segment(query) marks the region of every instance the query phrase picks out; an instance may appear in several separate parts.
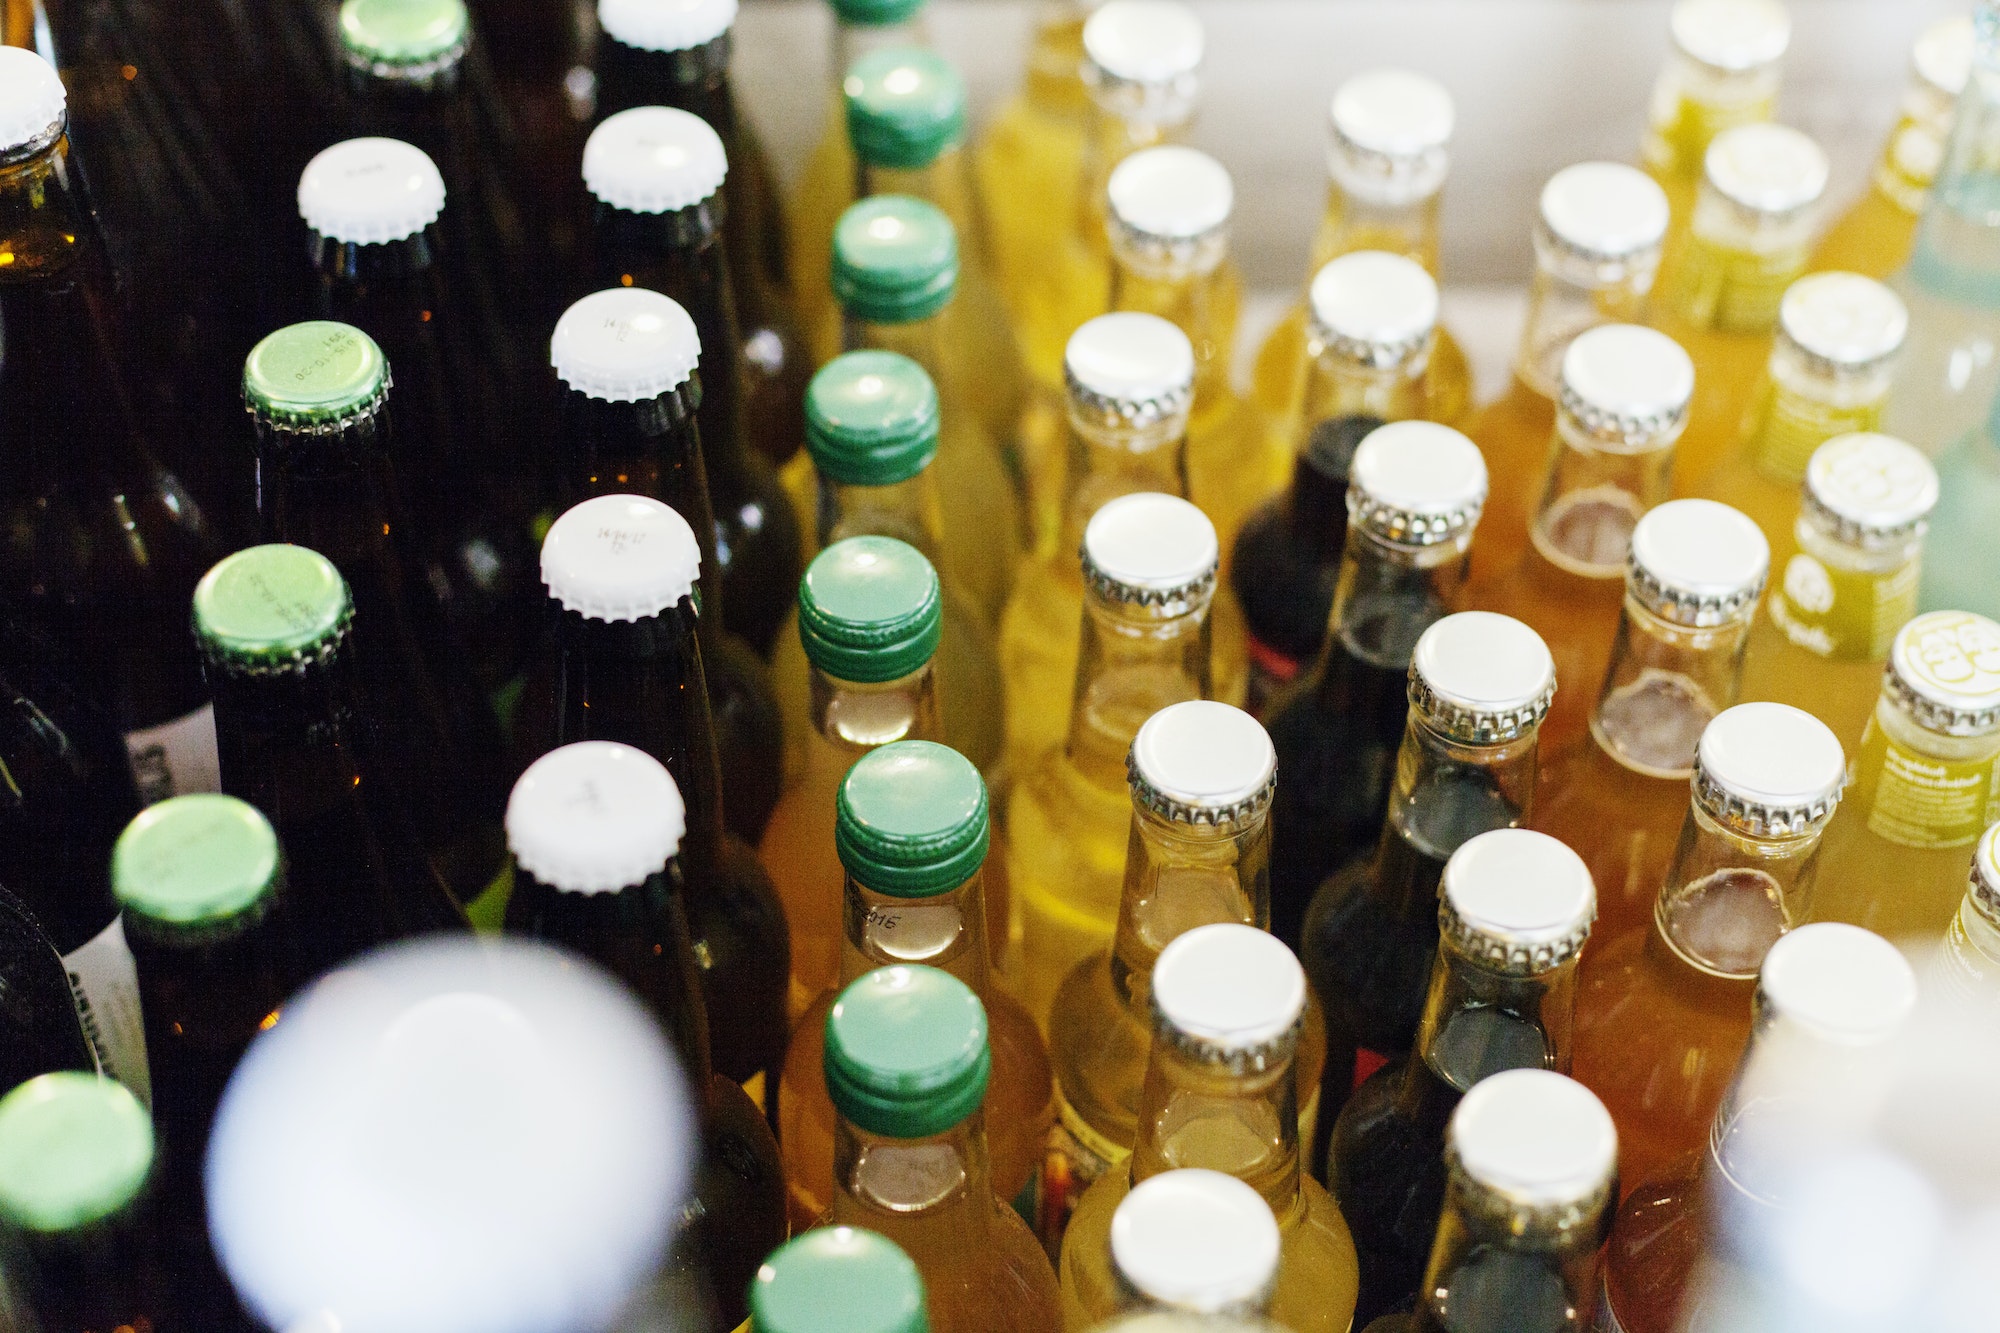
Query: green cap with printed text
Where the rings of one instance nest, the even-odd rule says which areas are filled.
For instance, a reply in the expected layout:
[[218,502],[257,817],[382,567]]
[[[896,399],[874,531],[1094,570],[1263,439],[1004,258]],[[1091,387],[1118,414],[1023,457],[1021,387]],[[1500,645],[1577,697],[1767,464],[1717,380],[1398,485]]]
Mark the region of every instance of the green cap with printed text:
[[246,358],[242,389],[247,408],[259,422],[280,428],[313,432],[338,430],[376,413],[385,400],[390,382],[389,364],[379,345],[363,331],[336,321],[305,321],[278,330],[261,340]]
[[213,566],[197,585],[192,603],[196,638],[205,658],[227,671],[256,674],[301,670],[330,656],[342,643],[352,617],[352,602],[346,582],[328,559],[304,546],[270,543],[235,552]]
[[0,1099],[0,1218],[22,1230],[45,1234],[72,1231],[106,1219],[130,1204],[141,1193],[154,1159],[154,1137],[149,1113],[132,1093],[114,1080],[76,1072],[59,1072],[30,1079]]
[[266,899],[276,886],[281,859],[274,829],[259,810],[238,798],[213,792],[174,796],[148,807],[129,823],[114,845],[111,868],[113,890],[126,916],[144,924],[172,927],[209,926],[233,920]]

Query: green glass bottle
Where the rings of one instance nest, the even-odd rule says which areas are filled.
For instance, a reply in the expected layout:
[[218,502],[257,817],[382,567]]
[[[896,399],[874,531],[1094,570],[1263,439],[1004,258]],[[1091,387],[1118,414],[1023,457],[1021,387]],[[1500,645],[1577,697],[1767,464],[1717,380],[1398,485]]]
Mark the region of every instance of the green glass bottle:
[[913,1261],[893,1242],[875,1232],[850,1226],[811,1231],[775,1251],[760,1269],[749,1294],[752,1333],[929,1333],[924,1282]]

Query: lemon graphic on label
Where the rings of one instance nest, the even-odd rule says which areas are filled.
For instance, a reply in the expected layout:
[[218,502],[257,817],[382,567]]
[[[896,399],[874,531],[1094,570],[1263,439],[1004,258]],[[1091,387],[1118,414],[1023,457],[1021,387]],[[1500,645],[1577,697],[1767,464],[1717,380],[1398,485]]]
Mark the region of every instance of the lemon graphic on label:
[[1784,594],[1800,612],[1822,616],[1833,608],[1835,598],[1834,584],[1826,568],[1812,556],[1802,553],[1793,555],[1786,567],[1783,579]]

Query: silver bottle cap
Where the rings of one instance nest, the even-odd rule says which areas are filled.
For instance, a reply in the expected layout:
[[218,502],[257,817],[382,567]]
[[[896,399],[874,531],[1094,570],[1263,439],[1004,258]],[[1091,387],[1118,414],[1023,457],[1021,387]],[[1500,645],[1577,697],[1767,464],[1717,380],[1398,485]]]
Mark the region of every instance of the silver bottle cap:
[[1199,508],[1179,497],[1158,493],[1136,493],[1114,498],[1100,507],[1086,526],[1081,553],[1084,581],[1091,594],[1110,602],[1149,608],[1158,617],[1179,617],[1205,607],[1214,590],[1220,550],[1213,524]]
[[1694,367],[1691,358],[1671,337],[1650,328],[1628,324],[1605,324],[1581,332],[1566,348],[1561,369],[1560,407],[1565,418],[1599,447],[1612,452],[1648,453],[1671,445],[1685,428],[1694,387]]
[[1557,684],[1553,659],[1544,641],[1533,629],[1514,618],[1490,612],[1470,611],[1443,617],[1421,635],[1411,657],[1408,700],[1429,726],[1464,744],[1491,745],[1512,741],[1540,723],[1551,705]]
[[2000,821],[1989,826],[1976,845],[1971,867],[1968,892],[1976,910],[1991,924],[2000,930]]
[[1192,115],[1198,91],[1198,71],[1204,54],[1205,36],[1201,22],[1189,6],[1176,0],[1107,0],[1084,23],[1082,77],[1096,100],[1117,115],[1163,125],[1180,124]]
[[67,124],[65,89],[54,68],[37,52],[16,46],[0,46],[0,158],[22,156],[41,151],[61,136]]
[[1669,206],[1663,189],[1647,174],[1626,164],[1595,161],[1573,164],[1552,176],[1541,193],[1536,241],[1540,250],[1561,260],[1565,274],[1576,268],[1589,269],[1586,285],[1594,287],[1624,282],[1632,273],[1656,271],[1669,219]]
[[1894,637],[1883,689],[1897,699],[1926,731],[1954,737],[1978,737],[2000,732],[2000,626],[1983,616],[1963,611],[1935,611],[1912,618]]
[[1109,1230],[1109,1248],[1119,1276],[1146,1302],[1178,1310],[1205,1314],[1222,1313],[1256,1305],[1272,1288],[1280,1262],[1281,1240],[1277,1222],[1264,1198],[1247,1183],[1218,1171],[1187,1168],[1167,1171],[1136,1184],[1115,1210]]
[[1823,272],[1801,277],[1786,290],[1780,304],[1779,333],[1817,373],[1832,377],[1862,374],[1876,369],[1902,347],[1908,328],[1908,312],[1902,300],[1884,284],[1854,273]]
[[1376,69],[1348,78],[1337,90],[1330,105],[1327,162],[1330,175],[1343,192],[1362,201],[1382,207],[1403,207],[1434,196],[1444,184],[1449,170],[1448,146],[1455,126],[1455,109],[1448,91],[1435,80],[1409,70]]
[[1095,317],[1074,330],[1065,349],[1065,380],[1070,411],[1099,426],[1114,429],[1143,429],[1177,416],[1185,416],[1191,407],[1195,368],[1194,349],[1186,334],[1169,320],[1142,312],[1119,312]]
[[1785,55],[1792,29],[1787,11],[1778,0],[1679,0],[1670,16],[1670,31],[1675,47],[1692,60],[1724,74],[1743,73],[1774,64]]
[[1770,566],[1770,545],[1756,523],[1732,507],[1705,499],[1683,499],[1663,503],[1642,516],[1632,534],[1626,577],[1627,592],[1651,613],[1671,623],[1692,628],[1716,627],[1749,616],[1765,586]]
[[1846,760],[1839,741],[1822,721],[1794,707],[1771,702],[1752,702],[1730,707],[1711,720],[1699,740],[1693,788],[1695,801],[1717,822],[1752,837],[1796,837],[1822,829],[1839,801],[1846,776]]
[[1373,369],[1419,368],[1431,346],[1439,311],[1439,293],[1435,279],[1419,264],[1403,256],[1381,251],[1354,251],[1330,261],[1316,273],[1309,287],[1309,313],[1313,338],[1343,360]]
[[1544,974],[1577,956],[1588,937],[1596,914],[1596,895],[1591,874],[1581,857],[1559,840],[1541,833],[1515,827],[1484,832],[1462,844],[1448,859],[1442,875],[1439,917],[1441,937],[1449,947],[1487,970],[1515,976]]
[[1422,421],[1403,421],[1380,426],[1363,439],[1351,460],[1346,500],[1350,523],[1383,541],[1404,547],[1425,547],[1466,538],[1477,524],[1488,492],[1488,477],[1481,452],[1466,436],[1448,426]]
[[1228,172],[1212,156],[1192,148],[1168,144],[1128,155],[1111,173],[1107,187],[1107,229],[1117,257],[1149,276],[1166,276],[1174,272],[1204,273],[1213,269],[1226,256],[1229,224],[1234,203],[1233,186]]
[[538,880],[562,892],[586,894],[613,892],[642,882],[663,870],[677,853],[687,825],[684,801],[670,773],[657,759],[633,747],[608,741],[586,741],[563,746],[542,756],[527,768],[511,791],[504,822],[509,849],[520,866]]
[[1756,996],[1760,1018],[1778,1017],[1826,1042],[1850,1046],[1876,1045],[1894,1036],[1913,1012],[1918,998],[1917,978],[1910,964],[1899,950],[1871,931],[1844,923],[1821,922],[1803,925],[1783,935],[1771,945],[1760,968]]
[[1707,150],[1704,163],[1705,183],[1725,200],[1750,213],[1772,221],[1793,218],[1820,202],[1828,182],[1829,162],[1823,149],[1807,135],[1789,127],[1770,123],[1754,123],[1735,127],[1717,135]]
[[1128,754],[1128,780],[1134,804],[1178,823],[1224,827],[1240,824],[1262,814],[1269,806],[1275,785],[1276,755],[1267,731],[1249,714],[1226,703],[1198,700],[1173,704],[1154,713],[1138,730]]
[[1514,1069],[1492,1075],[1472,1087],[1453,1113],[1446,1134],[1446,1170],[1460,1203],[1483,1222],[1517,1232],[1565,1235],[1592,1232],[1602,1226],[1616,1173],[1618,1139],[1611,1116],[1592,1092],[1562,1074],[1542,1069]]
[[1247,925],[1220,922],[1191,929],[1170,942],[1155,961],[1150,987],[1156,1035],[1199,1060],[1255,1068],[1292,1055],[1307,1000],[1307,984],[1302,968],[1290,949],[1269,933]]
[[1937,471],[1925,455],[1899,438],[1875,433],[1854,433],[1831,438],[1816,449],[1809,461],[1802,494],[1802,509],[1806,516],[1840,543],[1865,549],[1902,545],[1921,535],[1940,495]]

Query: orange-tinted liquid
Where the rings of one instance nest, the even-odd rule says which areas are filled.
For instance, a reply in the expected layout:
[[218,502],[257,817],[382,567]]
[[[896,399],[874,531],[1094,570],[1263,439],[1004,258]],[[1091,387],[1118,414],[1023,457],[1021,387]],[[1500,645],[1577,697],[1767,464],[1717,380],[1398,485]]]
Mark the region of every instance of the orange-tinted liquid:
[[[1600,952],[1623,935],[1650,928],[1653,905],[1669,868],[1689,802],[1689,779],[1653,776],[1629,768],[1610,756],[1593,736],[1588,736],[1542,765],[1530,827],[1564,841],[1587,862],[1597,891],[1598,916],[1592,932],[1591,950]],[[1681,753],[1692,754],[1698,733]]]
[[1483,453],[1490,488],[1472,545],[1472,567],[1475,580],[1503,571],[1519,560],[1529,544],[1528,523],[1535,507],[1557,417],[1553,401],[1516,376],[1501,397],[1475,411],[1463,428]]

